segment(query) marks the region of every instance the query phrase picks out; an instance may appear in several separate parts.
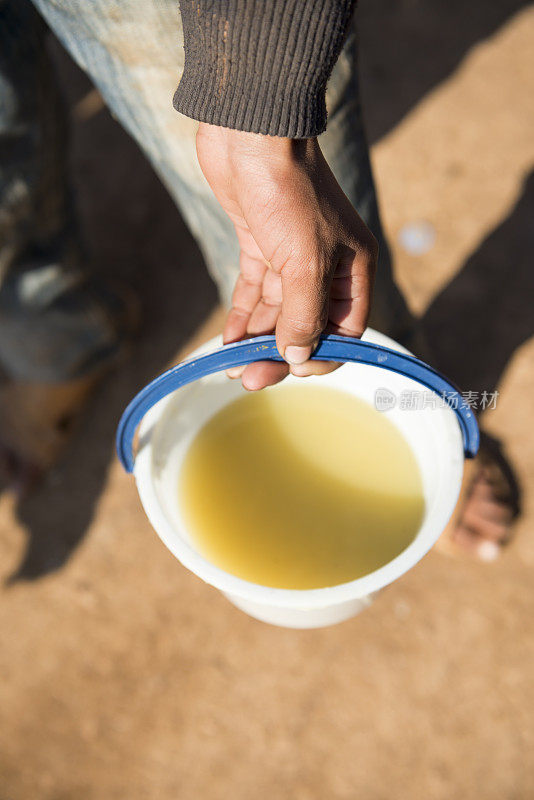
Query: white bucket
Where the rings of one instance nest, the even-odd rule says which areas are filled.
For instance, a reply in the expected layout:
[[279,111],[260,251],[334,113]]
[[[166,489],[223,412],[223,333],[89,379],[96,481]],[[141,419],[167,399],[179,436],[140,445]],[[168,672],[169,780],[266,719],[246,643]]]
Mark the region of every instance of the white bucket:
[[[161,539],[181,563],[205,581],[221,590],[232,603],[253,617],[272,624],[293,628],[312,628],[334,624],[355,615],[368,606],[376,593],[413,567],[436,542],[446,525],[456,505],[462,479],[464,456],[462,434],[454,411],[448,406],[405,411],[397,404],[386,413],[411,446],[421,471],[426,511],[420,529],[411,544],[397,557],[381,568],[356,580],[331,587],[309,590],[292,590],[266,587],[246,581],[222,570],[199,553],[184,521],[179,504],[179,476],[185,454],[198,431],[217,411],[245,392],[239,381],[231,381],[221,372],[200,379],[168,395],[149,410],[141,423],[134,473],[140,497],[147,516]],[[402,391],[422,391],[421,383],[401,375],[364,364],[346,363],[330,375],[300,379],[291,376],[285,380],[309,387],[316,382],[345,391],[374,405],[376,389],[387,388],[399,399]],[[368,328],[362,339],[407,353],[400,345],[382,334]],[[196,356],[221,346],[218,336],[191,355]]]

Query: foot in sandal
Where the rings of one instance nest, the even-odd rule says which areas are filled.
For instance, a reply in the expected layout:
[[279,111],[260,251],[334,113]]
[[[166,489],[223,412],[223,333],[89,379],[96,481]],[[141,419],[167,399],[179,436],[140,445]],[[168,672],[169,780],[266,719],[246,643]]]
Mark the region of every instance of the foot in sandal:
[[68,281],[58,269],[58,277],[32,267],[30,287],[39,285],[36,276],[42,278],[37,298],[28,291],[20,300],[24,278],[18,270],[12,283],[9,279],[2,284],[0,295],[0,482],[23,494],[33,487],[47,470],[56,463],[71,435],[85,403],[102,378],[118,360],[126,342],[138,324],[139,312],[137,302],[126,287],[116,286],[78,274],[68,274]]
[[483,434],[479,455],[472,461],[466,462],[460,495],[455,512],[437,545],[438,550],[451,554],[467,554],[484,561],[493,561],[498,557],[502,548],[510,539],[514,522],[520,512],[519,490],[515,479],[496,441]]

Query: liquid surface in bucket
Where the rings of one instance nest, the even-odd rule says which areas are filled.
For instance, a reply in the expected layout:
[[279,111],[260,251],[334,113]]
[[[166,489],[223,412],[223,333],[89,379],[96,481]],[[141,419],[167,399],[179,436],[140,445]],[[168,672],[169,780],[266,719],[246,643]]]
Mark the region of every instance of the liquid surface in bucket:
[[420,527],[424,511],[422,482],[415,456],[401,433],[387,418],[365,402],[339,390],[327,387],[283,385],[240,397],[215,414],[198,433],[187,452],[180,477],[179,498],[185,520],[197,549],[215,565],[241,578],[267,586],[292,589],[313,589],[340,584],[368,574],[392,560],[408,546]]

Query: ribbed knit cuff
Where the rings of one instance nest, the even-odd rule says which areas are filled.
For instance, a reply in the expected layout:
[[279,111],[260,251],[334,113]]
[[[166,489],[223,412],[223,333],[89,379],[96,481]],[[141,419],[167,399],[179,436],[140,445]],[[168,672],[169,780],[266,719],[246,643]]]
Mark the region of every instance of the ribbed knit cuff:
[[315,137],[325,129],[327,116],[325,101],[326,83],[342,47],[356,0],[180,0],[184,34],[185,64],[183,75],[174,97],[174,108],[182,114],[207,123],[256,133],[295,138]]

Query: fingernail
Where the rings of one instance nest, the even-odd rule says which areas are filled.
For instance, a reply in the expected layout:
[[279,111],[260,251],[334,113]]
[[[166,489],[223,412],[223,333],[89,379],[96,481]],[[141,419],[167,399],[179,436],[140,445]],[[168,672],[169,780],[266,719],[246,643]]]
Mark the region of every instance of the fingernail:
[[241,377],[242,374],[245,368],[245,366],[238,366],[240,367],[235,367],[229,368],[226,370],[226,374],[229,378],[233,379]]
[[489,541],[484,541],[478,546],[477,550],[477,554],[482,561],[489,562],[496,560],[500,553],[500,547],[496,543]]
[[290,370],[291,374],[297,377],[308,377],[313,374],[310,370],[309,365],[291,365]]
[[312,350],[310,346],[286,346],[284,356],[286,361],[291,364],[302,364],[307,361],[310,357]]

